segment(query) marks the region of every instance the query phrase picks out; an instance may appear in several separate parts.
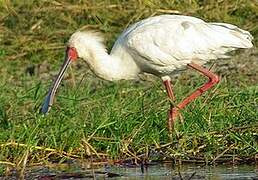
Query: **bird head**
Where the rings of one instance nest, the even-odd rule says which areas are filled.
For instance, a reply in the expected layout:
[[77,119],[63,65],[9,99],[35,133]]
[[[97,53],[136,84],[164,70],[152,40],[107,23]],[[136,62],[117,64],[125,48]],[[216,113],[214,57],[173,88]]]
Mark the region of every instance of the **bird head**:
[[46,97],[41,109],[41,113],[46,114],[50,109],[57,89],[64,75],[67,68],[71,62],[75,61],[79,58],[83,58],[87,61],[91,61],[89,60],[94,59],[93,54],[100,49],[105,50],[104,46],[102,43],[103,40],[99,34],[95,32],[88,32],[90,31],[85,32],[77,31],[71,36],[68,42],[65,57],[64,62],[55,80],[50,88],[47,96]]
[[[101,51],[104,49],[105,51],[105,48],[103,44],[103,39],[100,33],[91,31],[78,31],[74,33],[73,33],[68,42],[67,49],[67,53],[68,59],[70,56],[71,60],[77,60],[76,59],[77,57],[82,58],[87,61],[94,59],[93,55],[99,52],[97,51]],[[73,55],[77,55],[77,56],[73,56]]]

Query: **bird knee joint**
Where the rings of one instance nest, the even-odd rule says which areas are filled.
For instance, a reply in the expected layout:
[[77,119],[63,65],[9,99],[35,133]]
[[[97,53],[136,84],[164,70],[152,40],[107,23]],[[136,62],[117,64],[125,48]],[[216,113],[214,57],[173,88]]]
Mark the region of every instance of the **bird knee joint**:
[[213,75],[215,76],[210,77],[210,82],[213,84],[217,84],[220,80],[219,76],[217,75]]

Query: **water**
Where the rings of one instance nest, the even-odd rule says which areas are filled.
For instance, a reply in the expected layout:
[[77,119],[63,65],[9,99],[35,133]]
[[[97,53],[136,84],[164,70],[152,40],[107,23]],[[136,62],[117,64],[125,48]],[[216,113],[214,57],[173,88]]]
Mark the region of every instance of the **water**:
[[238,179],[258,179],[258,167],[248,165],[234,166],[222,166],[224,165],[216,166],[208,166],[188,165],[184,165],[180,167],[173,166],[170,164],[158,164],[154,166],[149,166],[148,169],[144,168],[145,173],[142,173],[141,168],[125,168],[113,167],[109,169],[114,173],[120,174],[124,175],[118,179],[182,179]]
[[[175,166],[170,163],[156,164],[145,166],[137,166],[133,165],[129,166],[101,165],[94,168],[88,168],[91,166],[87,163],[85,164],[56,165],[45,167],[41,166],[28,168],[25,172],[24,177],[26,179],[39,179],[43,180],[60,179],[94,179],[92,178],[101,179],[130,179],[137,180],[148,179],[152,180],[159,179],[185,179],[213,179],[218,180],[223,179],[232,180],[230,179],[244,180],[248,179],[253,180],[258,180],[258,167],[254,165],[250,165],[228,166],[224,165],[212,166],[201,166],[192,164],[188,165]],[[15,179],[19,176],[17,172],[13,171],[7,179]]]

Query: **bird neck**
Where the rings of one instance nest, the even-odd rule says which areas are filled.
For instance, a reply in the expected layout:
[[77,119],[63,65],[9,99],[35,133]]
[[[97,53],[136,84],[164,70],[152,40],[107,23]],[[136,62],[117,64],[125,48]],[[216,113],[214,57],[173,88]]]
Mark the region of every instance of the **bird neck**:
[[91,58],[87,58],[86,60],[89,66],[94,73],[99,77],[106,80],[113,81],[125,79],[135,79],[137,76],[139,71],[136,65],[133,60],[130,56],[125,56],[125,54],[121,53],[114,53],[108,54],[106,50],[104,49],[96,49],[91,51]]

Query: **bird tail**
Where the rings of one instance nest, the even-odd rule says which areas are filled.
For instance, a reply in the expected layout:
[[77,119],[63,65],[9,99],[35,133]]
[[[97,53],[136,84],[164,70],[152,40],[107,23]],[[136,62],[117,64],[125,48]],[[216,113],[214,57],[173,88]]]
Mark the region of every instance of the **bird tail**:
[[249,48],[253,47],[252,41],[253,39],[253,37],[249,32],[239,28],[238,27],[231,24],[223,23],[209,23],[210,26],[211,24],[212,29],[220,33],[223,33],[223,37],[227,39],[227,41],[226,42],[224,38],[224,42],[227,44],[223,45],[226,47],[239,48]]

